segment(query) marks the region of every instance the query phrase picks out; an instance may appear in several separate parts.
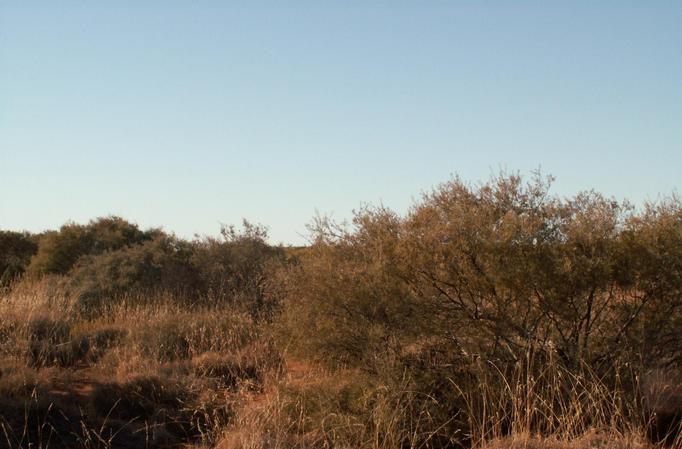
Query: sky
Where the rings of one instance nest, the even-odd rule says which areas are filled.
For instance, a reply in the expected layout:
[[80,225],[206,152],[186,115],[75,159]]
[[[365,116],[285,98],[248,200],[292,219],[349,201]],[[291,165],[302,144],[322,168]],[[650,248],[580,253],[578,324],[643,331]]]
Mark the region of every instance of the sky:
[[145,228],[160,226],[183,237],[218,234],[221,223],[240,223],[243,218],[268,225],[272,243],[302,244],[307,236],[306,226],[317,213],[342,220],[364,204],[382,204],[403,214],[426,191],[458,174],[464,181],[479,182],[502,170],[527,174],[536,169],[556,177],[552,192],[563,197],[590,189],[638,204],[679,190],[682,171],[682,1],[421,1],[220,1],[0,1],[0,229],[40,231],[111,214],[122,216]]

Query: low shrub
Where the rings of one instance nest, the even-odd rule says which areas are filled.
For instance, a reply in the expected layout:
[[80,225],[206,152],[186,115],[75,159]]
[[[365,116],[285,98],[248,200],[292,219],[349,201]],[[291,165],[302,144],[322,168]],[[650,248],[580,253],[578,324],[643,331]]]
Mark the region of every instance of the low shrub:
[[91,406],[99,415],[112,417],[125,420],[138,419],[142,421],[156,419],[164,421],[170,417],[165,414],[182,407],[179,405],[190,399],[191,395],[178,384],[166,381],[157,377],[137,377],[120,384],[116,383],[97,384],[91,396]]
[[153,447],[177,447],[185,442],[201,440],[206,437],[204,433],[218,422],[224,425],[228,412],[225,404],[201,400],[199,392],[193,390],[191,386],[178,381],[156,376],[139,376],[120,383],[97,384],[90,398],[90,408],[100,416],[105,416],[109,419],[127,423],[135,429],[137,433],[150,433],[145,440]]
[[29,322],[27,328],[27,349],[26,354],[28,366],[35,367],[55,366],[66,367],[73,367],[79,365],[90,364],[96,361],[110,348],[118,344],[126,334],[125,330],[111,327],[107,327],[86,333],[72,334],[69,324],[59,320],[55,321],[48,318],[38,318]]
[[235,391],[240,390],[261,391],[266,373],[270,372],[270,367],[267,363],[263,363],[262,359],[255,354],[247,351],[243,351],[236,354],[228,354],[206,353],[192,359],[192,366],[194,374],[199,377],[210,379],[215,381],[219,387]]
[[255,324],[250,316],[236,313],[230,314],[207,311],[197,313],[189,313],[171,314],[159,317],[157,321],[150,323],[145,327],[134,330],[132,337],[142,352],[160,362],[165,362],[183,359],[188,359],[206,352],[236,352],[258,336]]

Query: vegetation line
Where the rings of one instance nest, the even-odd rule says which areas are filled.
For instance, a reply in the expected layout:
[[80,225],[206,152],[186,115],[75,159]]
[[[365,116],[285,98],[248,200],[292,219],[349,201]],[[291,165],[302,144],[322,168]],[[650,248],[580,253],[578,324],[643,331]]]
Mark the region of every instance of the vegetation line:
[[502,174],[476,187],[455,178],[424,194],[404,216],[381,206],[358,209],[351,223],[339,224],[321,216],[310,224],[310,244],[299,248],[268,245],[266,227],[245,222],[241,228],[223,227],[220,238],[181,239],[158,229],[143,230],[120,217],[105,217],[36,235],[0,230],[0,448],[364,448],[368,449],[521,448],[682,448],[682,202],[674,195],[637,209],[590,191],[563,200],[550,194],[551,178]]

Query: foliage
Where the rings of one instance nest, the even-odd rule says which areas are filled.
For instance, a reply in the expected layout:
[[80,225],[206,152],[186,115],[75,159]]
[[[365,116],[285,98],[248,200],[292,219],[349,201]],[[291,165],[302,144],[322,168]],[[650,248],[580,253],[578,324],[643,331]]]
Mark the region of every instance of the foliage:
[[591,191],[567,199],[550,195],[551,178],[502,174],[475,186],[455,178],[426,193],[403,215],[384,207],[366,206],[355,212],[351,223],[342,225],[320,216],[312,223],[309,247],[285,248],[268,245],[266,228],[245,221],[242,228],[223,226],[220,238],[198,238],[188,241],[158,230],[144,231],[117,217],[100,218],[85,225],[68,224],[37,239],[27,234],[2,233],[0,242],[8,248],[3,263],[31,273],[0,294],[0,427],[10,447],[47,446],[53,436],[40,434],[46,428],[63,437],[54,447],[132,447],[311,448],[354,447],[367,449],[505,447],[652,447],[646,440],[682,448],[682,332],[682,203],[674,196],[636,208]]
[[67,282],[78,305],[83,309],[96,308],[108,300],[113,301],[127,294],[144,291],[150,292],[155,289],[182,292],[192,292],[199,282],[197,274],[190,261],[191,247],[189,243],[167,236],[161,236],[138,245],[130,246],[96,255],[83,256],[70,272]]
[[14,280],[22,275],[30,262],[31,257],[37,252],[38,246],[33,236],[27,233],[7,231],[0,231],[0,287],[6,287]]
[[284,249],[267,244],[267,231],[265,227],[244,221],[241,229],[231,226],[221,227],[221,238],[206,237],[189,241],[165,233],[159,229],[141,230],[136,226],[118,217],[106,217],[93,220],[85,225],[70,223],[61,227],[59,231],[46,232],[39,237],[37,246],[26,235],[15,233],[3,233],[0,237],[0,244],[12,247],[5,252],[5,280],[22,274],[25,265],[33,278],[43,278],[47,275],[59,275],[69,294],[82,310],[99,310],[100,306],[114,304],[125,296],[142,292],[162,291],[177,293],[177,297],[193,297],[190,302],[237,302],[256,316],[271,316],[274,304],[266,292],[270,287],[270,274],[286,260]]
[[[649,205],[644,214],[637,214],[628,207],[591,191],[563,201],[548,195],[550,180],[537,178],[527,185],[516,175],[497,178],[474,189],[456,178],[426,195],[403,218],[383,208],[357,211],[350,231],[323,220],[315,223],[315,243],[290,276],[291,332],[303,331],[298,340],[302,347],[312,343],[315,353],[327,361],[365,363],[377,354],[398,354],[412,337],[442,338],[461,354],[477,354],[514,363],[529,351],[554,352],[567,364],[575,367],[584,362],[606,366],[637,344],[660,345],[672,352],[665,361],[674,362],[679,356],[670,327],[679,318],[681,303],[682,209],[675,199],[661,205]],[[293,326],[293,321],[304,319],[305,326]]]
[[[580,400],[598,390],[601,422],[613,422],[623,411],[608,399],[614,390],[637,409],[638,378],[654,367],[681,368],[682,280],[682,204],[674,197],[640,210],[589,191],[564,200],[548,194],[552,179],[536,176],[527,183],[518,175],[501,175],[482,185],[470,186],[456,178],[423,195],[404,217],[383,207],[357,210],[351,226],[339,225],[323,218],[312,223],[313,242],[296,265],[286,267],[283,313],[280,320],[283,334],[297,355],[333,368],[358,368],[387,385],[406,378],[409,390],[434,400],[423,402],[426,412],[446,434],[477,431],[467,397],[481,399],[484,412],[496,407],[501,414],[508,403],[499,402],[518,395],[549,363],[576,385],[556,382],[537,394],[559,388],[559,396],[538,398],[550,409],[540,411],[542,425],[552,426],[545,419],[553,413],[566,414],[587,413],[590,419],[598,419]],[[486,418],[499,419],[501,437],[513,429],[498,415]],[[622,366],[635,373],[624,382]],[[433,436],[425,420],[420,433]],[[620,422],[641,422],[628,415]],[[596,389],[578,393],[577,386]],[[484,385],[487,389],[484,398],[478,398]],[[581,421],[583,431],[593,424]],[[491,436],[485,435],[476,441],[485,442]],[[525,430],[543,432],[538,426]]]
[[59,231],[52,231],[44,233],[40,239],[38,252],[31,261],[28,271],[35,275],[51,274],[66,274],[78,261],[82,256],[100,254],[106,251],[120,249],[126,246],[141,243],[151,238],[160,231],[154,230],[144,232],[139,229],[137,225],[130,223],[119,217],[111,216],[92,220],[86,225],[80,225],[73,223],[63,225]]
[[270,313],[273,305],[266,294],[270,275],[274,267],[284,262],[285,256],[283,248],[271,246],[267,242],[267,230],[261,225],[256,225],[244,220],[241,231],[233,226],[222,226],[221,231],[222,240],[209,237],[194,242],[192,257],[191,261],[198,274],[203,292],[212,298],[246,304],[252,313],[260,315]]

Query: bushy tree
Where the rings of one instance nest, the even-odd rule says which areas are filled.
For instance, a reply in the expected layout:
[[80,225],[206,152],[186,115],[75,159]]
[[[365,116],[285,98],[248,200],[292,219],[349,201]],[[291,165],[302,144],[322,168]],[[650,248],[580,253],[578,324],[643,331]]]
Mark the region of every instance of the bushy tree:
[[272,246],[267,243],[267,229],[263,226],[244,221],[241,229],[231,226],[222,226],[220,239],[208,237],[194,242],[192,262],[199,276],[203,292],[214,301],[225,301],[242,302],[248,305],[254,313],[266,313],[273,307],[266,297],[266,289],[272,267],[284,261],[285,255],[282,248]]
[[200,282],[198,274],[191,262],[192,250],[191,244],[171,236],[161,235],[151,240],[98,254],[82,256],[71,271],[66,281],[81,310],[96,310],[103,305],[109,304],[127,295],[132,297],[136,294],[147,293],[162,291],[175,294],[182,299],[184,293],[193,294],[197,292]]
[[160,292],[170,293],[179,301],[202,303],[233,302],[241,304],[255,314],[270,312],[272,304],[268,300],[265,293],[270,271],[269,265],[284,260],[283,249],[267,245],[265,228],[245,222],[242,230],[225,226],[222,230],[222,239],[208,238],[192,241],[188,241],[157,231],[152,239],[116,247],[121,241],[114,238],[107,241],[100,237],[99,242],[107,242],[108,249],[102,252],[92,252],[82,255],[68,272],[65,281],[80,305],[87,309],[110,303],[125,296],[137,297]]
[[639,357],[645,366],[664,365],[682,367],[682,282],[682,203],[676,195],[657,203],[647,204],[642,214],[632,216],[621,234],[624,283],[630,287],[631,294],[639,299],[635,307],[622,307],[621,326],[613,342],[623,350],[630,351]]
[[22,232],[0,231],[0,287],[4,287],[23,274],[30,261],[32,256],[37,252],[38,246],[35,237],[28,233]]
[[[435,447],[454,447],[450,437],[462,435],[457,444],[467,445],[468,431],[492,423],[502,435],[510,431],[513,422],[530,432],[552,432],[552,414],[568,403],[581,404],[581,387],[598,385],[636,402],[638,377],[654,367],[682,367],[682,205],[674,198],[638,210],[590,191],[565,200],[549,195],[551,179],[538,176],[527,183],[518,175],[502,175],[475,187],[454,179],[423,195],[404,217],[382,207],[357,210],[350,226],[338,225],[322,217],[312,224],[312,246],[299,253],[299,264],[287,266],[283,284],[285,302],[281,322],[286,343],[300,355],[332,366],[367,372],[386,391],[411,391],[417,396],[411,404],[419,411],[419,419],[406,408],[400,418],[418,423],[414,435],[430,435],[416,444],[426,447],[435,442],[434,435],[445,435],[448,443]],[[594,425],[588,412],[579,423]],[[579,416],[580,410],[563,412]]]
[[[441,340],[455,353],[479,356],[511,364],[531,354],[556,354],[569,367],[584,365],[607,368],[615,358],[651,355],[654,347],[679,348],[679,332],[674,331],[681,304],[682,223],[680,202],[674,199],[659,206],[649,206],[643,213],[591,191],[563,200],[549,195],[550,178],[536,177],[526,184],[519,175],[502,175],[481,186],[470,186],[455,178],[422,197],[403,218],[384,208],[367,208],[357,212],[350,230],[321,219],[314,228],[314,244],[289,277],[290,328],[304,346],[323,359],[366,366],[368,361],[403,352],[417,341]],[[632,353],[635,346],[643,352]]]
[[91,220],[88,224],[84,225],[69,223],[62,226],[59,231],[52,231],[44,233],[40,238],[38,251],[31,261],[27,271],[35,275],[52,274],[66,274],[82,256],[100,254],[106,251],[119,249],[129,245],[138,244],[150,239],[159,232],[158,230],[144,231],[140,230],[138,226],[116,216],[111,216]]

